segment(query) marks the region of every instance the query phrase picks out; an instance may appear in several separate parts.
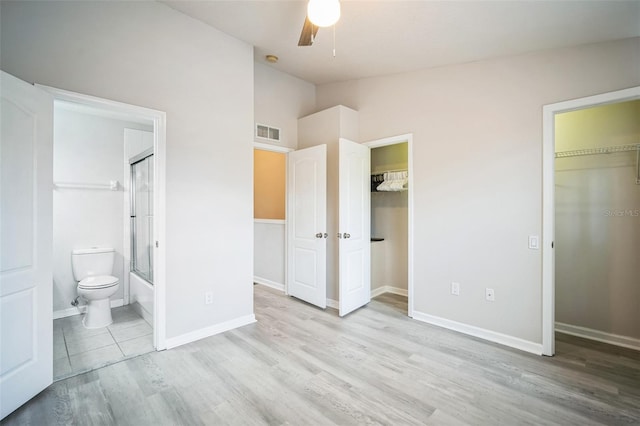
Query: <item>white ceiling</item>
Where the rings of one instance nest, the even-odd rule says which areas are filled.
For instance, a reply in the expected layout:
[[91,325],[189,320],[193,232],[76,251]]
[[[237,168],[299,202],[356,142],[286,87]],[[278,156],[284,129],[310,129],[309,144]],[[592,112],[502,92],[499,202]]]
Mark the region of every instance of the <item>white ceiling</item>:
[[298,48],[297,44],[306,12],[306,1],[199,1],[179,0],[163,2],[171,7],[215,27],[232,36],[255,46],[255,61],[265,63],[265,54],[275,54],[281,59],[273,67],[315,84],[319,84],[382,75],[524,53],[532,51],[640,36],[640,1],[580,1],[405,1],[395,0],[381,1],[341,0],[342,16],[335,28],[336,58],[333,57],[333,28],[320,28],[314,46]]

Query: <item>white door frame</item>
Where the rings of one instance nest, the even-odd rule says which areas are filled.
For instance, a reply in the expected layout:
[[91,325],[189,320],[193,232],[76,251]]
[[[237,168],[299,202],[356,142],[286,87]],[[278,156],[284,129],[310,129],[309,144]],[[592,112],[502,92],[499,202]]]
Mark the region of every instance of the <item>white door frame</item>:
[[404,143],[408,143],[408,236],[408,316],[413,318],[414,306],[414,190],[413,157],[413,133],[399,135],[362,143],[371,149],[395,144]]
[[543,106],[543,171],[542,175],[543,181],[542,187],[543,191],[542,207],[543,213],[542,228],[542,355],[553,356],[555,352],[555,253],[553,248],[555,236],[555,115],[560,113],[608,104],[640,99],[640,86],[630,88],[577,99],[569,100]]
[[[288,253],[287,249],[288,243],[288,228],[287,224],[288,202],[287,190],[288,190],[287,184],[288,178],[287,173],[289,172],[285,162],[285,217],[284,221],[278,221],[259,219],[254,219],[254,223],[284,223],[284,254],[283,252],[284,260],[284,277],[283,290],[287,295],[288,273],[288,259],[287,257]],[[254,141],[253,148],[260,150],[286,154],[295,150],[291,148],[273,145],[266,143]],[[254,282],[256,282],[256,277],[254,273]],[[255,165],[252,171],[254,171]]]
[[165,190],[166,168],[166,113],[161,111],[151,109],[64,90],[36,84],[36,86],[52,94],[55,100],[71,102],[90,107],[97,108],[120,115],[126,115],[151,121],[153,122],[154,144],[154,234],[156,245],[154,252],[154,314],[153,318],[154,344],[156,350],[166,350],[166,291],[166,208]]

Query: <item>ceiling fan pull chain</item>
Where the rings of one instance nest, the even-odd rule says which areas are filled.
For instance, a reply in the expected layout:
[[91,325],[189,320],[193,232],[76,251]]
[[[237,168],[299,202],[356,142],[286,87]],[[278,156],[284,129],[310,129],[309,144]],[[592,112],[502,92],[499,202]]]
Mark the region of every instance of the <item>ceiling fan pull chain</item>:
[[333,26],[333,56],[335,59],[336,55],[336,45],[335,28],[335,23]]

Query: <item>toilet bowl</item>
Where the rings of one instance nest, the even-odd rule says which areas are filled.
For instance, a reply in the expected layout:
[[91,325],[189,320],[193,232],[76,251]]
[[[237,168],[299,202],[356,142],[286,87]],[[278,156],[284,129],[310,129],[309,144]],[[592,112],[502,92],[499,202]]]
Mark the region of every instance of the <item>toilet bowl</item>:
[[87,308],[85,316],[83,319],[83,325],[87,328],[91,329],[96,328],[101,328],[109,325],[113,322],[111,313],[110,298],[119,288],[119,282],[118,278],[108,275],[96,276],[86,278],[80,281],[77,288],[77,293],[87,301]]
[[77,294],[87,301],[87,308],[83,323],[85,327],[90,329],[106,327],[113,322],[111,313],[110,298],[119,288],[119,279],[111,275],[115,256],[114,248],[99,248],[95,248],[72,250],[72,266],[74,277],[78,281]]

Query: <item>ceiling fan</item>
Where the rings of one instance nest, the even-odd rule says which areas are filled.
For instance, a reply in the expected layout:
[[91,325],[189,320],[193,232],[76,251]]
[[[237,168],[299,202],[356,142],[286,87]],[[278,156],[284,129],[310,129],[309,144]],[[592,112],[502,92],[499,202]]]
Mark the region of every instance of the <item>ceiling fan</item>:
[[340,4],[339,0],[309,0],[307,7],[307,15],[305,19],[298,44],[298,46],[311,46],[315,40],[319,27],[326,27],[334,25],[340,17]]

